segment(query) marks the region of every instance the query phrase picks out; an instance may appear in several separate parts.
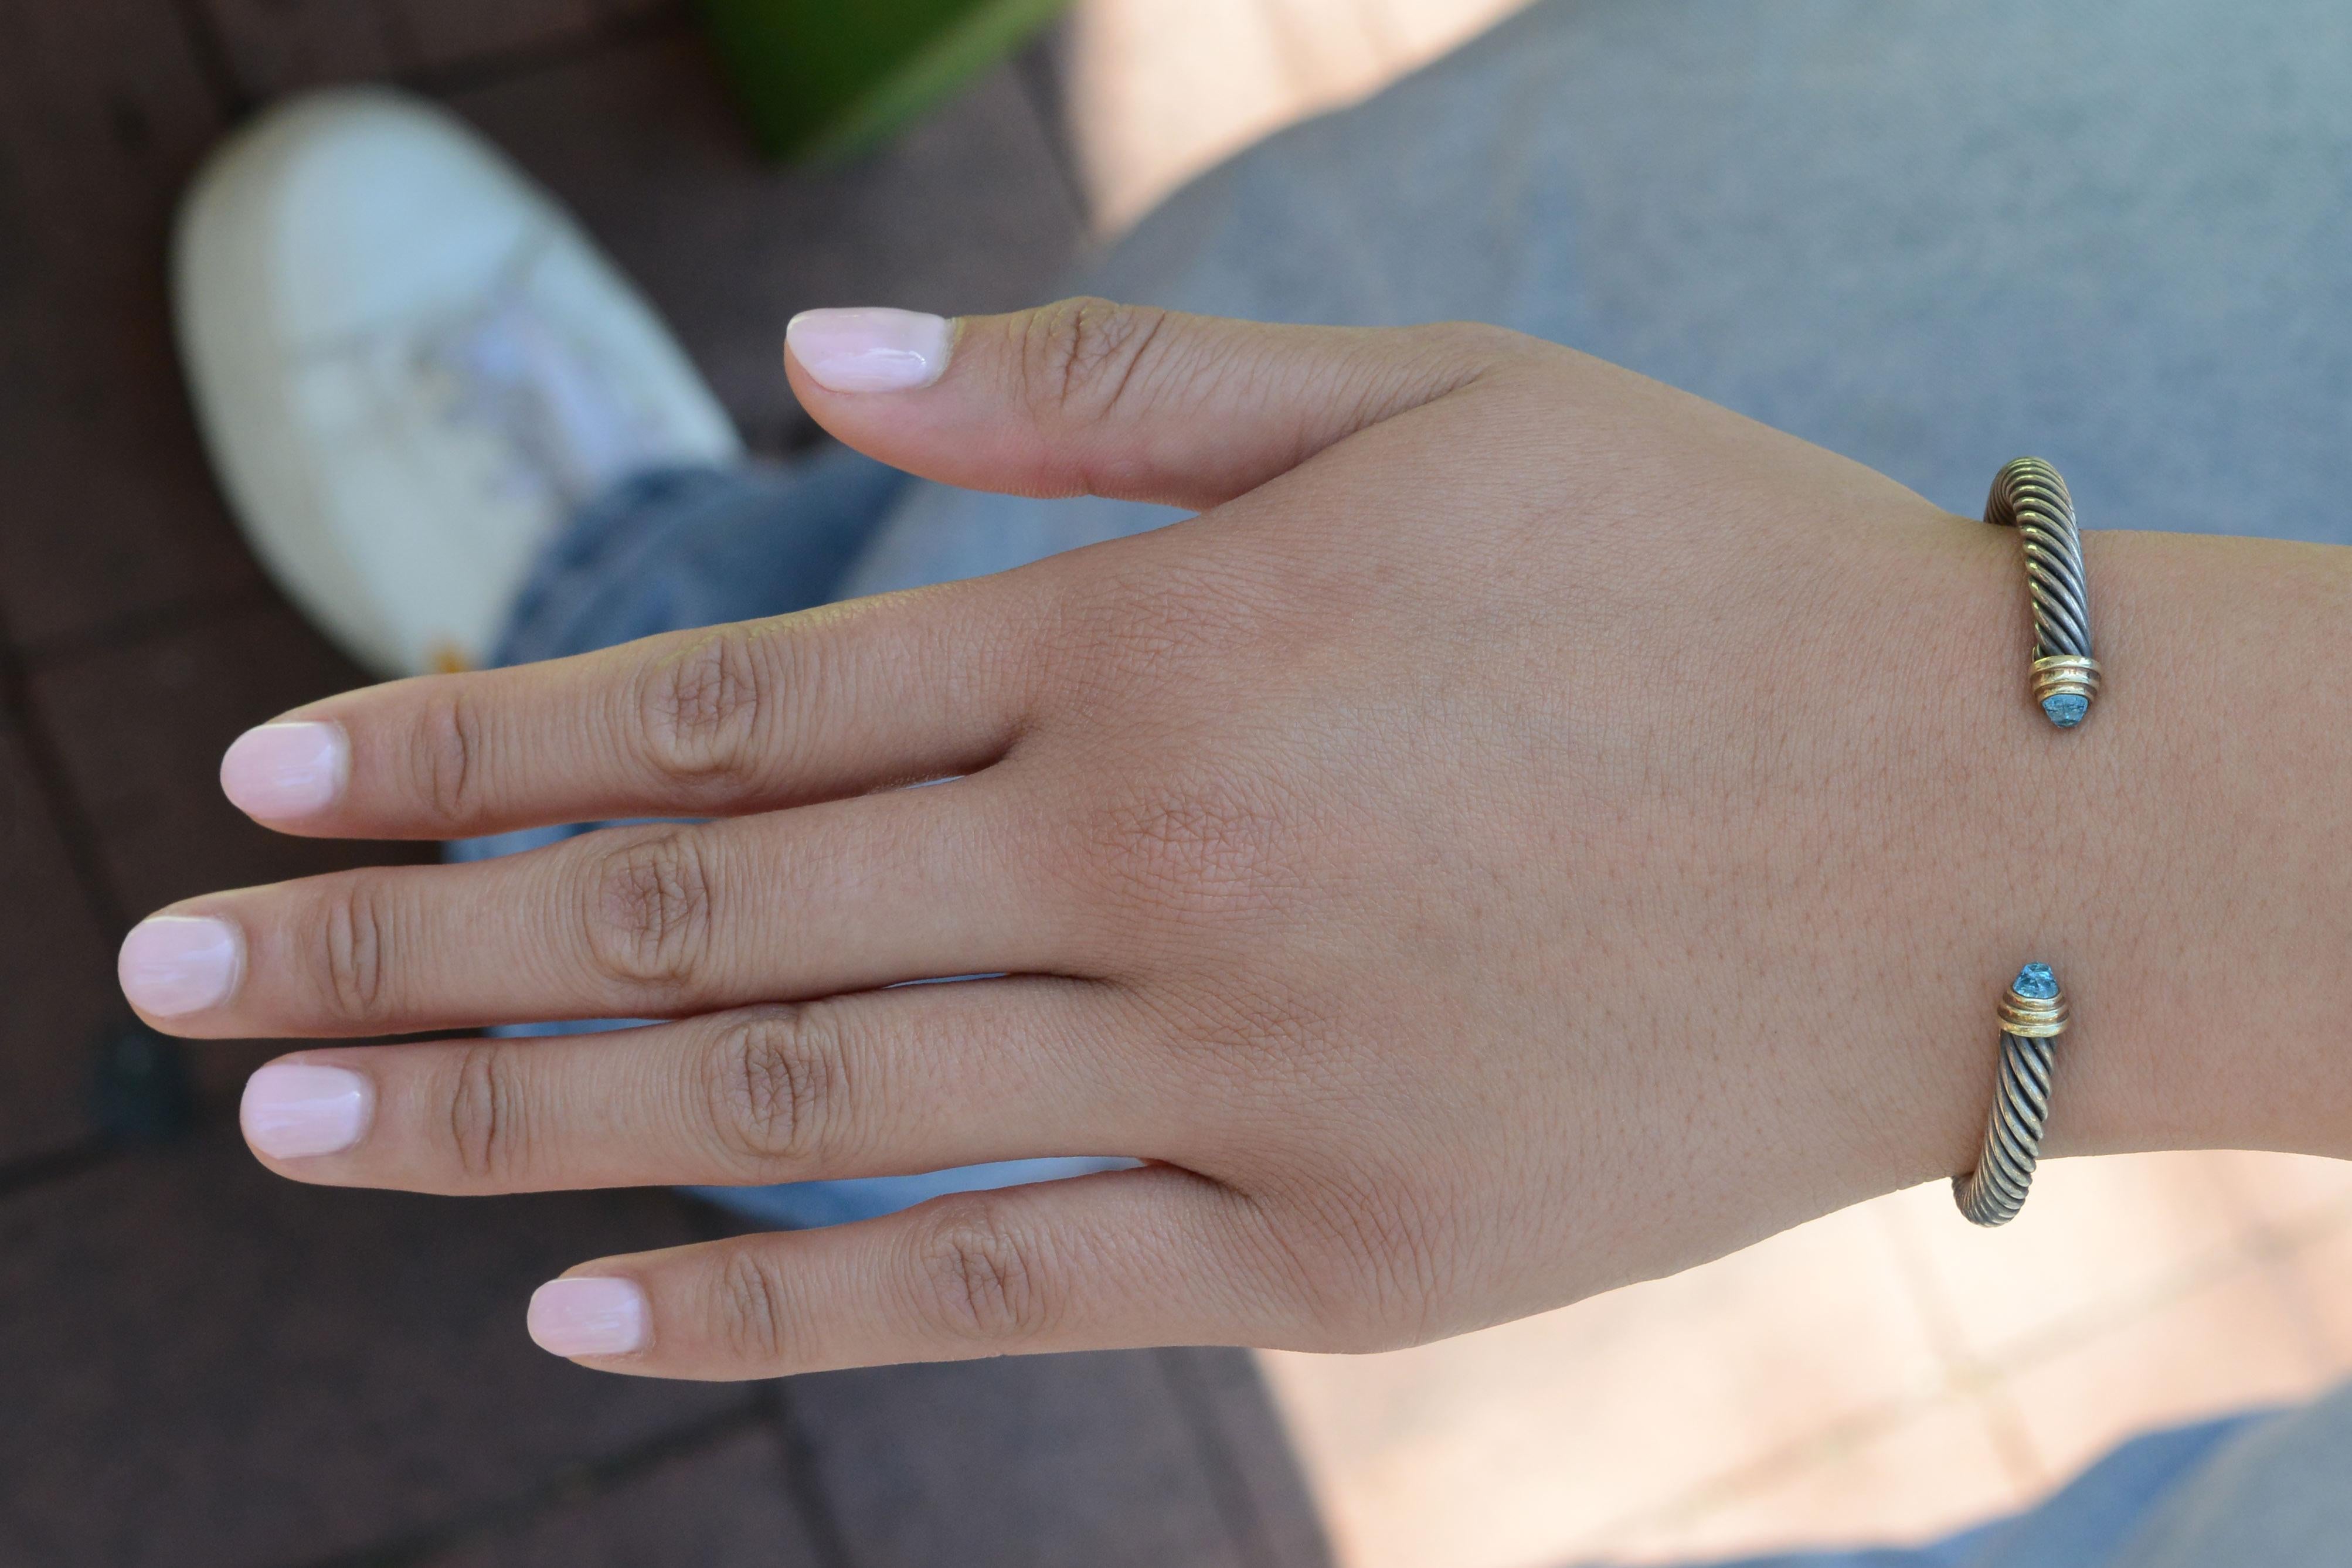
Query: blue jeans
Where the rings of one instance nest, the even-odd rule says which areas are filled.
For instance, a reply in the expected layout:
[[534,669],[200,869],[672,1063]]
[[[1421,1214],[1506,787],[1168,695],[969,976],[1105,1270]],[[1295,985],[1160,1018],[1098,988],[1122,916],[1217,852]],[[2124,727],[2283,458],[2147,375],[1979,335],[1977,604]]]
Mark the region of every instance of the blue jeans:
[[[2352,7],[2332,0],[2227,6],[2186,0],[1590,0],[1544,5],[1362,105],[1280,133],[1195,183],[1141,224],[1081,284],[1102,295],[1235,317],[1374,325],[1472,317],[1570,344],[1701,394],[1881,469],[1955,511],[1974,512],[1999,462],[2030,450],[2063,467],[2090,522],[2352,542]],[[650,633],[973,575],[1157,526],[1178,514],[1137,503],[982,496],[912,480],[838,451],[793,466],[645,474],[602,498],[551,549],[516,607],[503,657],[548,658]],[[2164,1568],[2352,1564],[2352,1393],[2297,1411],[2159,1433],[2126,1446],[2034,1512],[1922,1550],[1774,1559],[1843,1568]],[[1030,1161],[977,1172],[713,1194],[757,1218],[806,1225],[881,1212],[942,1189],[1066,1173],[1073,1166]],[[459,851],[493,853],[530,840],[513,835]]]

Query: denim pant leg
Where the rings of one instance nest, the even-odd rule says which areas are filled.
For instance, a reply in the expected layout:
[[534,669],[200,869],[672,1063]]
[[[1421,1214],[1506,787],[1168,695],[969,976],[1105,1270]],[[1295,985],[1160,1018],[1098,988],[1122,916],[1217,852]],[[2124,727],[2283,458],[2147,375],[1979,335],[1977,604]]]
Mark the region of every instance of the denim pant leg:
[[904,474],[848,450],[831,446],[814,457],[793,464],[656,469],[628,477],[590,503],[541,556],[511,610],[493,663],[509,664],[566,656],[656,633],[791,612],[831,601],[846,570],[909,479]]
[[[831,601],[847,564],[908,482],[906,476],[851,452],[832,448],[818,457],[787,465],[663,469],[635,476],[593,501],[544,552],[519,597],[494,658],[501,665],[561,657],[666,632],[782,614]],[[688,1189],[734,1212],[764,1224],[803,1228],[879,1216],[939,1195],[1085,1174],[1126,1163],[1118,1160],[1044,1158],[919,1175],[751,1187]],[[600,824],[579,824],[502,834],[450,844],[448,858],[472,861],[540,847]],[[542,1034],[628,1028],[635,1020],[574,1020],[507,1028],[501,1034]]]

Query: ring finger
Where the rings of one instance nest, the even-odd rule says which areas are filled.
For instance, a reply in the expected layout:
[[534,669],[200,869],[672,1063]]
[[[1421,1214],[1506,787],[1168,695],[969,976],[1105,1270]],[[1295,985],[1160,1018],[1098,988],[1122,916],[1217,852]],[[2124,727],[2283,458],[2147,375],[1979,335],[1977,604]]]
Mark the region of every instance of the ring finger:
[[305,1051],[267,1065],[247,1084],[244,1126],[256,1153],[283,1175],[315,1183],[467,1194],[667,1183],[733,1185],[894,1174],[1052,1154],[1164,1154],[1176,1099],[1135,1060],[1148,1031],[1118,993],[1085,981],[1013,977],[917,987],[729,1012],[680,1023],[558,1039],[475,1040]]

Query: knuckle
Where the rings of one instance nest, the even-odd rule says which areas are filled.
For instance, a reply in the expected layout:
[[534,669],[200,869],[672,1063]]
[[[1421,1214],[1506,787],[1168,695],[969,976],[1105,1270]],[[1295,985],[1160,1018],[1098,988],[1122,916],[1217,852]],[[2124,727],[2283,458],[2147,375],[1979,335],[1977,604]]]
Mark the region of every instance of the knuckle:
[[391,1007],[391,967],[387,951],[391,922],[379,894],[363,882],[355,880],[326,899],[316,926],[316,973],[325,1006],[336,1016],[352,1023],[369,1024],[387,1017]]
[[1015,1342],[1035,1337],[1051,1327],[1055,1310],[1037,1243],[1008,1225],[1000,1204],[982,1193],[944,1202],[936,1216],[918,1232],[915,1266],[918,1312],[925,1322],[952,1339],[992,1343]]
[[638,691],[638,726],[649,761],[664,777],[678,782],[722,789],[749,782],[755,774],[771,685],[754,632],[731,626],[712,631],[648,666]]
[[500,1043],[486,1041],[468,1047],[458,1059],[448,1095],[447,1134],[460,1168],[469,1178],[485,1179],[514,1175],[527,1166],[527,1134],[520,1084],[514,1072],[508,1047]]
[[1375,1189],[1373,1184],[1326,1180],[1292,1195],[1267,1223],[1278,1236],[1282,1264],[1276,1270],[1293,1299],[1304,1303],[1327,1348],[1346,1353],[1369,1353],[1420,1343],[1446,1332],[1439,1306],[1448,1296],[1446,1254],[1437,1231],[1410,1205]]
[[838,1134],[836,1108],[846,1093],[846,1057],[836,1011],[824,1002],[765,1009],[730,1024],[719,1038],[715,1069],[709,1076],[710,1114],[722,1148],[757,1176],[817,1166]]
[[767,1260],[753,1251],[738,1249],[727,1258],[714,1282],[713,1317],[719,1343],[729,1355],[744,1364],[771,1364],[782,1358],[786,1343],[786,1297],[782,1282]]
[[676,828],[636,836],[604,852],[590,870],[587,920],[589,950],[602,972],[621,982],[663,989],[683,988],[692,978],[710,944],[712,893],[705,852],[699,837],[691,828]]
[[1171,313],[1156,308],[1126,305],[1095,298],[1076,298],[1032,312],[1026,323],[1019,361],[1025,401],[1037,413],[1077,422],[1095,421],[1114,409],[1129,392]]
[[1249,790],[1178,777],[1164,777],[1106,794],[1094,811],[1087,855],[1108,879],[1109,893],[1119,902],[1169,914],[1222,916],[1249,913],[1278,894],[1286,879],[1283,814],[1276,801],[1255,798]]
[[1056,705],[1124,721],[1127,727],[1154,716],[1197,717],[1205,674],[1229,670],[1238,651],[1266,647],[1273,638],[1297,638],[1295,601],[1281,600],[1255,579],[1251,565],[1238,559],[1179,562],[1155,559],[1129,563],[1098,562],[1056,602],[1051,625],[1040,637]]
[[453,823],[467,822],[478,815],[483,737],[478,709],[461,685],[455,685],[431,700],[419,719],[411,753],[415,792],[439,821]]

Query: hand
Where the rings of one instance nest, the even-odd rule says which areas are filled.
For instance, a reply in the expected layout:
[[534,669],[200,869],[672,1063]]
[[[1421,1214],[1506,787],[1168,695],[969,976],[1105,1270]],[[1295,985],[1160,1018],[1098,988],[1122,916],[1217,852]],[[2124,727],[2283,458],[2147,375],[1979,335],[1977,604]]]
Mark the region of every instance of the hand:
[[[405,681],[313,704],[253,746],[316,749],[309,779],[239,795],[273,829],[309,835],[439,838],[610,817],[709,817],[703,825],[613,829],[491,863],[360,872],[193,899],[126,946],[126,988],[156,1026],[191,1036],[350,1036],[621,1015],[672,1020],[621,1034],[304,1051],[263,1071],[247,1103],[256,1151],[289,1178],[447,1193],[856,1176],[1037,1155],[1134,1155],[1143,1168],[938,1201],[889,1219],[586,1262],[539,1303],[541,1342],[614,1372],[740,1378],[886,1361],[1177,1342],[1369,1350],[1465,1331],[1689,1265],[1854,1199],[1967,1168],[1991,1091],[1993,999],[2023,959],[2058,964],[2077,1006],[2052,1136],[2059,1150],[2322,1134],[2242,1113],[2250,1061],[2184,1066],[2170,1013],[2207,943],[2305,1010],[2256,1021],[2284,1052],[2312,1046],[2309,963],[2344,927],[2309,922],[2340,870],[2284,881],[2187,830],[2215,810],[2293,839],[2270,796],[2325,790],[2341,759],[2277,741],[2254,777],[2158,770],[2224,680],[2172,637],[2212,639],[2229,608],[2125,536],[2092,543],[2113,692],[2082,732],[2052,731],[2025,695],[2026,612],[2015,540],[1796,439],[1577,353],[1478,326],[1369,331],[1264,327],[1083,302],[957,324],[944,373],[910,388],[848,391],[838,337],[790,366],[806,406],[852,445],[966,486],[1148,497],[1203,509],[1195,520],[992,577],[506,671]],[[2199,902],[2221,876],[2233,925]],[[2237,895],[2261,881],[2276,920]]]

